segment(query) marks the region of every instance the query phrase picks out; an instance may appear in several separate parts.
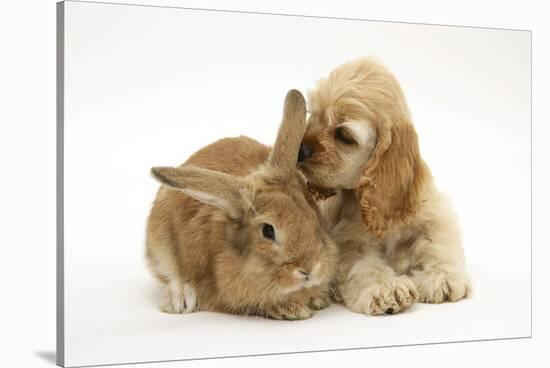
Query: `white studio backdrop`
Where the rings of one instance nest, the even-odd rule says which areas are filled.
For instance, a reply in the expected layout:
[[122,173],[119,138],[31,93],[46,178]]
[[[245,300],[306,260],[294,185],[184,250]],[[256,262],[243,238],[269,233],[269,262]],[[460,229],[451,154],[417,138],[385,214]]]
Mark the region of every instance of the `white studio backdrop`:
[[[530,109],[531,36],[529,32],[204,11],[120,5],[65,2],[65,313],[66,365],[82,365],[319,350],[530,336]],[[306,321],[287,323],[201,312],[190,315],[164,315],[155,308],[158,286],[146,270],[143,256],[145,220],[158,185],[148,176],[151,165],[177,165],[198,149],[219,138],[244,134],[269,145],[273,140],[281,117],[283,97],[288,89],[297,88],[305,92],[320,78],[342,62],[365,55],[375,56],[393,71],[406,93],[420,140],[421,152],[430,166],[440,188],[448,191],[461,218],[467,262],[475,289],[473,298],[455,304],[417,305],[404,314],[381,317],[362,316],[335,305]]]

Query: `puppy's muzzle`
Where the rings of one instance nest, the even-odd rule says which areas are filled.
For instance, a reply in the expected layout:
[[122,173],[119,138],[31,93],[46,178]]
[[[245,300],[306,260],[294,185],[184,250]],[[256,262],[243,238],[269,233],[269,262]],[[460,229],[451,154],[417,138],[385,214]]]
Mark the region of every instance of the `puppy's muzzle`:
[[313,147],[307,144],[301,144],[299,149],[298,158],[298,162],[302,162],[307,159],[311,157],[313,155],[314,151]]

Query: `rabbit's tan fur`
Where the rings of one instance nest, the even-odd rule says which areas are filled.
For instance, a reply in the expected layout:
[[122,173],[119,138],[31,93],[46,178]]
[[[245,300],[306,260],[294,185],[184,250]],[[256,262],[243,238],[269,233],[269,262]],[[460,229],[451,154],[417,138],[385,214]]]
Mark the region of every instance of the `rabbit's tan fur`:
[[470,286],[465,270],[463,251],[457,218],[447,197],[436,189],[429,169],[420,155],[417,137],[404,95],[398,82],[386,68],[372,59],[366,58],[345,63],[333,70],[327,78],[321,80],[309,96],[310,112],[307,129],[303,142],[313,148],[313,155],[299,164],[317,195],[322,198],[337,194],[322,202],[322,211],[331,228],[331,235],[340,248],[341,256],[338,269],[337,283],[340,300],[353,311],[371,314],[394,313],[404,310],[416,301],[435,303],[459,300],[468,294]]
[[[198,151],[178,168],[152,168],[152,175],[164,184],[159,190],[150,214],[147,227],[146,254],[151,270],[164,285],[160,308],[172,314],[201,310],[260,316],[277,319],[302,319],[311,317],[315,310],[328,306],[328,286],[336,268],[337,248],[321,228],[319,209],[309,194],[303,177],[295,168],[298,147],[305,129],[305,101],[298,91],[290,91],[286,98],[284,116],[273,150],[247,137],[222,139]],[[263,223],[272,224],[275,229],[275,240],[267,239],[261,234]],[[311,273],[307,280],[299,271]]]

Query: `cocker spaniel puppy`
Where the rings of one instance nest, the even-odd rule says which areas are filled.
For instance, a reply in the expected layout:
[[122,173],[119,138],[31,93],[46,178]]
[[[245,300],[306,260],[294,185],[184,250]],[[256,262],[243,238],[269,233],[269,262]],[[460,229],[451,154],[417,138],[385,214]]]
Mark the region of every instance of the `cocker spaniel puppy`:
[[398,313],[417,301],[428,303],[454,302],[468,295],[470,285],[465,270],[463,249],[457,218],[448,199],[436,189],[429,168],[420,156],[417,137],[403,92],[397,80],[385,67],[369,58],[346,63],[333,70],[327,78],[320,81],[309,97],[310,116],[298,159],[298,166],[306,176],[314,193],[324,199],[321,203],[324,216],[328,223],[333,237],[340,247],[341,256],[336,283],[336,297],[354,312],[371,314]]

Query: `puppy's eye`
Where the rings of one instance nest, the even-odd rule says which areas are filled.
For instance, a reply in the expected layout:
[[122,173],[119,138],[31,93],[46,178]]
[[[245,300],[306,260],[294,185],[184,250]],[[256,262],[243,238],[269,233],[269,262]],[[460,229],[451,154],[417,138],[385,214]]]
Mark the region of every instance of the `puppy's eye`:
[[353,137],[348,131],[346,128],[342,127],[338,127],[335,131],[335,139],[347,145],[351,145],[357,143]]
[[275,239],[275,231],[272,225],[265,223],[262,226],[262,234],[265,238],[273,240]]

